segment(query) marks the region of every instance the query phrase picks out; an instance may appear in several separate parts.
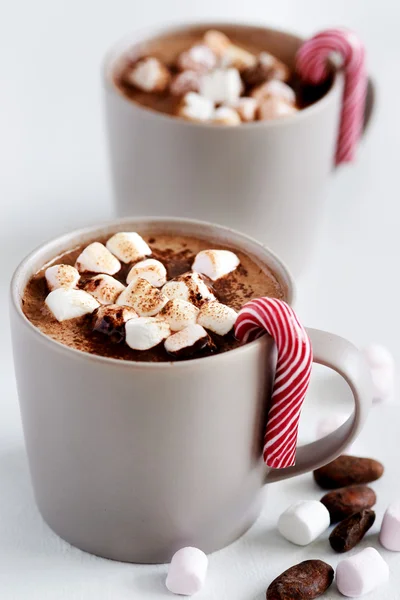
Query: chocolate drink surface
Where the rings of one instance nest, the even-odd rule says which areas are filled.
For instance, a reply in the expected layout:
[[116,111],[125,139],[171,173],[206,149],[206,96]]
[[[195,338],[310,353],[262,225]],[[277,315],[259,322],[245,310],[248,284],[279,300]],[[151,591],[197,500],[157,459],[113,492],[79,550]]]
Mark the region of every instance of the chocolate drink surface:
[[[143,236],[142,242],[151,248],[151,255],[127,262],[119,261],[113,255],[111,263],[103,263],[110,269],[105,276],[101,267],[93,271],[83,268],[81,263],[87,261],[87,246],[108,245],[109,238],[96,238],[82,246],[76,247],[56,257],[31,278],[26,287],[22,301],[24,314],[41,332],[63,344],[81,351],[121,360],[158,362],[200,357],[227,351],[238,347],[239,343],[234,337],[231,323],[221,330],[221,323],[226,313],[233,315],[248,301],[256,297],[269,296],[285,300],[284,287],[267,267],[251,257],[235,249],[213,243],[213,241],[184,236],[158,234]],[[211,248],[218,250],[231,250],[240,262],[231,272],[212,280],[202,275],[195,274],[203,288],[209,290],[211,302],[205,303],[194,295],[190,296],[183,302],[179,299],[164,300],[156,310],[150,313],[148,305],[157,301],[171,285],[181,285],[194,275],[191,269],[197,255]],[[83,294],[94,303],[85,315],[59,321],[49,309],[48,298],[60,292],[49,286],[48,269],[55,265],[65,265],[57,272],[65,278],[68,270],[68,286],[73,285],[72,294]],[[125,343],[125,320],[132,318],[131,324],[158,327],[162,334],[166,327],[165,318],[171,327],[167,344],[162,343],[167,334],[151,348],[134,349]],[[164,286],[155,287],[142,279],[138,279],[144,290],[144,298],[138,304],[137,295],[133,294],[133,303],[128,291],[133,287],[139,293],[131,268],[140,269],[140,264],[159,261],[166,272]],[[191,320],[191,334],[194,340],[189,352],[185,344],[183,326],[175,324],[179,316],[175,304],[181,302]],[[100,281],[109,284],[99,306]],[[73,270],[77,276],[77,281],[73,280]],[[153,283],[158,284],[153,271]],[[200,334],[204,327],[207,336]],[[118,264],[116,273],[113,260]],[[74,269],[74,265],[79,268],[79,273]]]
[[223,31],[192,27],[188,29],[149,40],[138,48],[128,49],[120,58],[114,70],[113,83],[120,93],[130,100],[152,110],[198,123],[211,123],[230,126],[255,121],[265,121],[289,116],[317,101],[327,92],[331,84],[330,80],[320,86],[308,86],[301,82],[294,71],[269,52],[268,42],[238,28],[228,28]]

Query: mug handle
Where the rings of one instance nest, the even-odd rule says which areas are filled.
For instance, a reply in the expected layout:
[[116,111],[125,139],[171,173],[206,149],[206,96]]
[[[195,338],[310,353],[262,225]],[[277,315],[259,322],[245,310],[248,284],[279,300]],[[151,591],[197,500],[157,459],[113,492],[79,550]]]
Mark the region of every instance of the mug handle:
[[320,330],[307,328],[307,332],[311,340],[315,363],[329,367],[341,375],[349,385],[353,394],[356,409],[346,422],[332,433],[312,443],[298,447],[294,466],[283,469],[271,469],[266,473],[265,483],[272,483],[308,472],[316,469],[335,459],[359,433],[365,421],[372,402],[372,383],[370,371],[360,351],[352,344],[342,337]]
[[370,77],[368,77],[367,89],[365,107],[364,115],[363,132],[364,136],[369,127],[372,116],[375,109],[376,97],[376,87],[374,83]]

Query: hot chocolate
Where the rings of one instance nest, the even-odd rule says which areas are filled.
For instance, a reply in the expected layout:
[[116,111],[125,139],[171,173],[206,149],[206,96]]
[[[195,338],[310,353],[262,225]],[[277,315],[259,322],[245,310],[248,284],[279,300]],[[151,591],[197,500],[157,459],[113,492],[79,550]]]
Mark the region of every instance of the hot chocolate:
[[122,56],[114,72],[114,83],[123,95],[131,100],[156,111],[183,118],[190,121],[234,126],[244,122],[263,121],[290,116],[319,99],[329,89],[330,81],[320,87],[309,87],[301,83],[293,69],[271,53],[263,40],[263,44],[250,33],[245,33],[242,29],[231,27],[224,31],[193,28],[151,40],[139,48],[133,48]]
[[87,352],[117,359],[155,362],[194,358],[230,350],[240,345],[232,333],[238,310],[250,299],[262,296],[285,298],[284,287],[270,270],[255,259],[240,251],[216,244],[209,240],[170,234],[140,235],[135,232],[120,232],[72,249],[56,257],[31,278],[26,287],[22,302],[23,310],[27,318],[46,335],[70,347]]

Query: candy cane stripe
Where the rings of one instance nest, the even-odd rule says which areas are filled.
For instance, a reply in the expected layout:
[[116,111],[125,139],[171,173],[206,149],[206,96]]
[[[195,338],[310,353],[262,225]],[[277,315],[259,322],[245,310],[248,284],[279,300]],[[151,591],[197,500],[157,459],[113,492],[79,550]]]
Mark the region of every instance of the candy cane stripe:
[[301,410],[308,387],[311,373],[312,357],[312,350],[310,341],[305,330],[300,323],[292,308],[281,300],[268,298],[261,298],[247,303],[239,313],[235,327],[235,336],[242,341],[248,341],[257,337],[263,333],[267,333],[273,337],[277,348],[277,360],[275,378],[267,420],[263,451],[264,460],[269,467],[276,468],[284,468],[294,465],[297,441],[298,424]]

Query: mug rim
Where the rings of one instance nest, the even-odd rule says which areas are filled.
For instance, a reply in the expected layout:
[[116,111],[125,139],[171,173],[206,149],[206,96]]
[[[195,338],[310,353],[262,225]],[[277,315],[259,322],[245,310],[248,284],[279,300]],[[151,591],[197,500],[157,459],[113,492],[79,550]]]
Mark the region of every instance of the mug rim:
[[[19,283],[26,275],[29,264],[54,245],[65,243],[72,245],[77,238],[101,231],[105,229],[112,229],[127,223],[144,224],[151,222],[163,223],[176,226],[185,225],[210,228],[234,238],[233,246],[245,253],[244,244],[247,243],[257,247],[264,255],[273,262],[276,269],[276,273],[287,287],[287,297],[285,301],[292,306],[296,296],[296,288],[293,276],[284,261],[266,246],[254,238],[229,227],[195,219],[166,217],[134,217],[130,216],[117,219],[107,220],[97,224],[77,229],[50,239],[39,245],[23,258],[14,271],[10,284],[10,304],[23,325],[28,327],[38,340],[57,351],[73,358],[132,369],[149,368],[163,369],[168,368],[189,368],[200,363],[205,366],[211,360],[216,361],[229,360],[229,356],[233,353],[237,355],[250,352],[265,343],[266,337],[264,336],[231,350],[218,354],[186,360],[175,360],[159,362],[123,360],[90,353],[66,345],[46,335],[27,318],[22,309],[21,296],[19,292]],[[270,268],[267,262],[257,257],[262,262]],[[47,263],[44,261],[41,268]]]
[[102,81],[105,90],[115,95],[135,112],[142,113],[142,116],[152,117],[172,123],[176,122],[183,126],[215,130],[236,131],[244,129],[271,128],[287,126],[296,121],[306,118],[323,109],[333,95],[343,86],[343,73],[335,67],[331,88],[318,100],[294,114],[266,121],[243,122],[237,127],[228,127],[222,124],[194,122],[179,118],[175,116],[154,110],[129,99],[114,85],[109,73],[112,63],[115,58],[114,53],[122,44],[132,38],[136,38],[132,45],[139,44],[159,35],[181,31],[194,27],[205,28],[212,27],[237,27],[261,29],[282,34],[302,42],[307,39],[293,32],[264,25],[258,25],[253,22],[217,20],[213,21],[173,21],[164,26],[160,25],[135,30],[122,36],[108,48],[101,63]]

